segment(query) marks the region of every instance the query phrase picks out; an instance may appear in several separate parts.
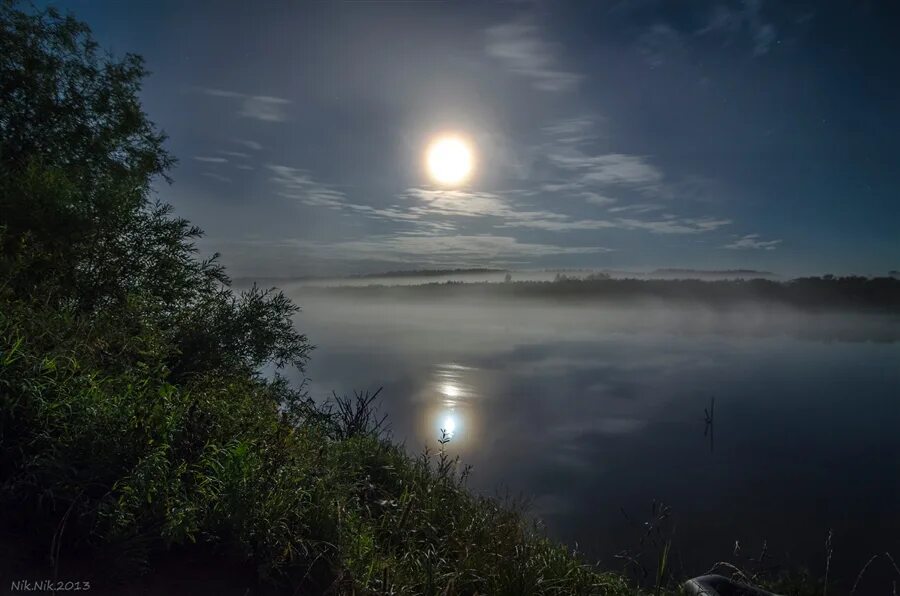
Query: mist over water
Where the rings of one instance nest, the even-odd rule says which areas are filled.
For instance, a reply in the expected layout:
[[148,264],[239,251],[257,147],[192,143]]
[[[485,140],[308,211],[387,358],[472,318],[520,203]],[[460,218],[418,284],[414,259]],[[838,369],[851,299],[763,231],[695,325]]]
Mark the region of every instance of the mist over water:
[[[788,564],[823,568],[826,533],[834,530],[832,576],[847,583],[874,553],[897,549],[900,528],[900,319],[895,315],[829,312],[816,314],[763,304],[722,309],[652,302],[625,304],[574,304],[482,297],[465,300],[361,299],[290,285],[283,289],[304,308],[296,322],[317,347],[308,368],[311,393],[315,398],[384,386],[381,409],[389,415],[393,436],[414,453],[436,445],[442,428],[452,436],[448,448],[474,467],[469,486],[486,494],[507,490],[533,497],[533,510],[545,523],[550,534],[574,544],[590,558],[615,568],[623,563],[613,556],[638,544],[655,500],[673,507],[675,562],[688,574],[701,574],[717,561],[732,559],[736,541],[743,557],[757,554],[766,542],[770,556]],[[714,441],[705,432],[704,410],[715,396]]]

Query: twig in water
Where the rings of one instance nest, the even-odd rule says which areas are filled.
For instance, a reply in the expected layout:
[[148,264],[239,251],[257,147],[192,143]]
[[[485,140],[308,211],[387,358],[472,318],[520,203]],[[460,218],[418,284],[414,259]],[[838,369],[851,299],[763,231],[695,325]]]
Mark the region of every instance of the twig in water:
[[709,408],[704,408],[705,420],[705,424],[704,437],[709,437],[710,443],[710,451],[714,452],[714,415],[715,397],[712,395]]
[[827,596],[828,576],[829,576],[830,566],[833,550],[832,544],[833,534],[833,530],[829,530],[826,540],[826,561],[824,578],[823,589],[823,596]]
[[710,425],[714,423],[714,415],[715,397],[712,395],[709,409],[705,408],[704,409],[705,416],[707,425]]
[[885,552],[883,555],[887,557],[895,571],[897,572],[898,576],[900,576],[900,569],[894,559],[889,552]]
[[876,554],[871,557],[863,567],[859,573],[856,579],[850,592],[851,596],[856,592],[858,585],[862,578],[865,573],[869,567],[880,555]]

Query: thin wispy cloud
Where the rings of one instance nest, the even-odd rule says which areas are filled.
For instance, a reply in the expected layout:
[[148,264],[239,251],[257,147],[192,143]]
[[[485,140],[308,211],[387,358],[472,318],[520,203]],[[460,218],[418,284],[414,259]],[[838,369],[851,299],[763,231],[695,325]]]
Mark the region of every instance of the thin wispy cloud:
[[659,211],[665,209],[664,205],[649,203],[641,203],[635,204],[612,207],[607,210],[611,213],[645,213],[655,211]]
[[577,220],[563,219],[565,220],[541,219],[535,219],[531,220],[517,220],[509,221],[499,227],[514,228],[526,228],[547,231],[558,232],[580,230],[592,230],[609,229],[619,227],[615,222],[606,220],[593,220],[589,219]]
[[724,44],[729,45],[738,41],[749,43],[753,56],[762,56],[768,53],[777,39],[777,31],[774,25],[766,20],[762,13],[761,0],[746,0],[738,7],[733,7],[723,3],[715,5],[705,26],[696,32],[700,35],[716,35],[723,39]]
[[668,63],[675,62],[683,59],[686,52],[685,44],[681,34],[668,24],[658,23],[653,25],[637,38],[636,44],[637,50],[645,62],[653,68],[662,67]]
[[225,157],[205,156],[194,156],[193,159],[200,162],[207,163],[227,163],[228,161]]
[[245,98],[239,114],[245,117],[268,122],[281,122],[287,119],[285,106],[291,103],[289,100],[281,98],[268,96],[251,96]]
[[541,185],[541,190],[553,193],[559,192],[582,191],[585,186],[580,182],[561,182],[559,183],[546,183]]
[[708,217],[694,218],[677,218],[673,217],[656,220],[621,219],[617,220],[628,229],[646,230],[658,234],[698,234],[712,232],[734,223],[729,219]]
[[228,183],[232,182],[232,180],[226,176],[215,172],[210,172],[206,171],[201,173],[202,176],[215,180],[219,182]]
[[748,234],[728,244],[724,245],[724,248],[735,250],[765,250],[770,251],[776,249],[778,245],[782,243],[782,239],[770,240],[761,240],[759,234]]
[[201,92],[207,95],[235,100],[239,106],[237,113],[240,116],[266,122],[282,122],[287,119],[286,106],[292,103],[289,99],[264,95],[252,95],[226,90],[211,88],[201,88]]
[[649,163],[645,157],[618,153],[613,153],[598,155],[587,155],[575,150],[560,151],[548,155],[549,160],[554,164],[564,170],[578,174],[582,182],[615,185],[625,185],[635,187],[653,187],[663,180],[663,174],[659,169]]
[[642,230],[657,234],[700,234],[717,230],[732,223],[730,219],[698,218],[667,218],[651,220],[644,220],[632,218],[613,218],[609,219],[589,219],[543,220],[539,219],[507,222],[503,227],[514,227],[538,229],[548,231],[598,230],[605,229]]
[[615,203],[618,199],[613,198],[593,192],[583,192],[580,196],[587,202],[591,204],[603,206],[607,206]]
[[563,246],[545,243],[522,242],[513,237],[487,234],[459,235],[428,235],[398,234],[396,235],[370,236],[365,239],[332,243],[293,241],[286,242],[330,257],[358,261],[376,261],[406,263],[419,262],[454,266],[459,263],[496,264],[506,262],[560,255],[591,254],[610,252],[608,248],[596,246]]
[[564,220],[567,216],[545,210],[533,210],[512,204],[507,196],[496,193],[454,190],[449,191],[420,188],[411,188],[404,193],[407,197],[416,199],[419,203],[411,207],[410,211],[421,216],[432,216],[437,215],[467,217],[491,217],[518,222],[558,220]]
[[351,200],[346,193],[315,179],[308,170],[277,164],[269,164],[265,167],[272,173],[270,180],[276,187],[276,192],[280,197],[296,200],[302,204],[313,207],[323,207],[348,214],[383,220],[413,224],[424,233],[453,229],[452,225],[422,221],[423,213],[393,205],[385,207],[377,207],[358,203]]
[[544,134],[558,142],[569,145],[577,145],[587,141],[598,137],[599,135],[596,129],[598,118],[589,116],[581,116],[577,117],[564,119],[542,127],[542,131]]
[[251,140],[243,139],[235,139],[234,142],[254,151],[259,151],[263,149],[263,146],[259,143],[255,141]]
[[[581,197],[586,203],[606,209],[605,217],[593,218],[572,218],[539,222],[511,222],[507,225],[523,227],[536,227],[550,231],[581,230],[612,228],[650,232],[656,234],[701,234],[716,231],[732,223],[731,219],[706,214],[686,216],[671,213],[651,216],[646,215],[682,206],[687,201],[708,202],[710,182],[695,176],[683,176],[674,182],[647,156],[611,152],[599,153],[590,151],[594,118],[581,117],[544,126],[543,131],[548,139],[542,146],[547,161],[557,172],[554,181],[542,182],[541,189],[556,196]],[[630,204],[622,198],[633,199],[636,194],[650,200]]]
[[315,180],[308,171],[283,165],[271,164],[266,166],[273,174],[270,180],[278,187],[278,195],[287,198],[294,199],[306,205],[327,207],[335,209],[341,209],[345,207],[347,202],[346,197],[343,193]]
[[[611,229],[642,230],[658,234],[697,234],[714,231],[732,222],[730,220],[707,217],[693,218],[679,218],[675,216],[646,220],[635,218],[578,218],[562,213],[521,204],[514,200],[515,192],[497,193],[478,191],[433,189],[416,187],[408,189],[402,194],[405,204],[380,207],[360,204],[351,200],[345,193],[315,180],[309,171],[271,163],[268,168],[273,174],[271,181],[277,186],[279,196],[296,200],[307,206],[322,207],[367,217],[411,224],[420,229],[420,235],[432,237],[448,229],[456,229],[458,224],[446,220],[487,220],[497,229],[527,229],[556,232]],[[609,204],[614,200],[598,194],[584,198],[599,205]]]
[[[540,188],[547,192],[579,197],[593,205],[609,205],[619,202],[618,190],[626,189],[648,193],[660,193],[665,176],[661,169],[652,164],[647,157],[613,152],[598,153],[590,150],[600,136],[597,132],[597,123],[605,120],[598,116],[580,116],[554,122],[541,128],[546,140],[539,147],[543,158],[556,174],[552,175],[545,174]],[[609,145],[611,140],[604,135],[604,144]]]
[[528,20],[520,20],[513,22],[499,25],[488,28],[485,33],[486,43],[485,48],[488,55],[498,60],[513,72],[531,79],[533,87],[542,91],[559,93],[573,89],[583,77],[579,74],[567,71],[558,67],[556,56],[558,52],[558,46],[544,41],[537,26]]
[[406,195],[420,200],[423,205],[411,207],[410,211],[420,217],[440,215],[473,218],[491,217],[501,220],[494,225],[499,228],[524,228],[555,232],[610,229],[643,230],[660,234],[696,234],[714,231],[731,223],[731,220],[711,217],[681,218],[674,216],[651,220],[643,220],[635,218],[574,218],[568,215],[544,209],[532,209],[513,204],[507,195],[495,193],[460,191],[449,191],[414,188],[407,190]]
[[224,150],[220,150],[219,153],[232,157],[243,159],[248,159],[252,156],[244,152],[241,152]]

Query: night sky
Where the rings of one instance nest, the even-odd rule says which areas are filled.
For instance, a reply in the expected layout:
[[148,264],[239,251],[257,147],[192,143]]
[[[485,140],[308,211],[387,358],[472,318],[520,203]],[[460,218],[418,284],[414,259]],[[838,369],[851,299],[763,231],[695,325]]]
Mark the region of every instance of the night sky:
[[[338,2],[135,2],[80,0],[56,4],[90,24],[103,48],[143,55],[152,74],[142,92],[147,112],[170,136],[168,147],[179,159],[172,185],[157,184],[158,197],[206,230],[202,251],[218,250],[234,275],[283,276],[337,274],[434,267],[753,268],[789,275],[835,273],[883,274],[900,267],[900,19],[892,2],[663,2],[652,0],[561,2],[356,1]],[[450,190],[433,185],[422,165],[428,140],[448,130],[471,139],[477,168],[467,184]]]

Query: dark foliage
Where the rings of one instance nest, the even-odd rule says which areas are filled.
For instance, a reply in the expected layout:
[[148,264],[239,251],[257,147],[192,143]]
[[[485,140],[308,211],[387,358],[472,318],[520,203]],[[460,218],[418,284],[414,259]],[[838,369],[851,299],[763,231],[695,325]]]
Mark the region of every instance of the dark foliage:
[[163,147],[164,137],[143,113],[137,95],[146,72],[141,59],[131,54],[120,60],[100,54],[85,25],[52,9],[32,14],[17,9],[13,2],[4,1],[0,6],[0,198],[0,268],[4,291],[89,317],[118,318],[122,326],[152,325],[172,347],[168,361],[172,374],[180,378],[238,367],[251,371],[263,364],[302,366],[310,350],[305,337],[294,330],[290,319],[297,309],[279,292],[253,289],[236,297],[227,286],[229,280],[215,259],[197,260],[194,242],[202,233],[199,228],[171,214],[171,207],[151,200],[151,184],[165,175],[174,161]]

